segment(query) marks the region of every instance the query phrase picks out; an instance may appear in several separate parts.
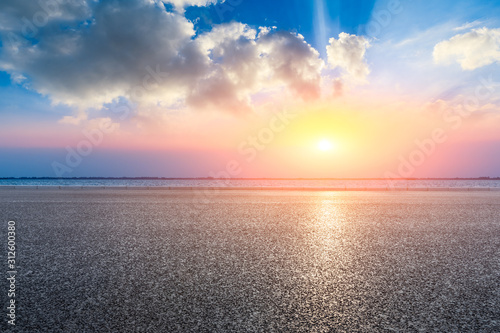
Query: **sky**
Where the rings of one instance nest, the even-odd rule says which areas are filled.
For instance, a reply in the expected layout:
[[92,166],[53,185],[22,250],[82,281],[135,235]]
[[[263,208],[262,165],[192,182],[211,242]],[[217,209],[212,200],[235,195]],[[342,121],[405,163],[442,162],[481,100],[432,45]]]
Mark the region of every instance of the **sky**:
[[56,0],[44,1],[8,0],[0,2],[0,177],[223,177],[314,178],[499,177],[500,173],[500,6],[497,1],[447,0],[440,1],[368,0],[353,1],[147,0]]

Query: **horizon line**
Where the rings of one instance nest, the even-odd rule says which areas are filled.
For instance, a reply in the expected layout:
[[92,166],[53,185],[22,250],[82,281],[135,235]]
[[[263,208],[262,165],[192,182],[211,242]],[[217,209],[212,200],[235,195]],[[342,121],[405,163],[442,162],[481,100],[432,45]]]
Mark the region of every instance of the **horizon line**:
[[134,177],[105,177],[101,176],[83,177],[30,177],[25,176],[21,177],[0,177],[0,180],[60,180],[500,180],[500,177],[491,177],[487,176],[479,177],[402,177],[398,178],[366,177],[348,177],[344,178],[334,177],[328,177],[320,178],[316,177],[312,178],[302,177],[266,178],[268,177],[235,177],[237,178],[230,177],[226,178],[222,177],[146,177],[142,176]]

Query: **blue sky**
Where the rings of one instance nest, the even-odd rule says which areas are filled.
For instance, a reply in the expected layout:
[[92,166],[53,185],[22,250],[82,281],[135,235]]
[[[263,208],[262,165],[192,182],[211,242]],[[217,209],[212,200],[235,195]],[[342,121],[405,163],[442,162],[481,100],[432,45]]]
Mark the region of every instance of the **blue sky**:
[[[135,157],[142,146],[134,147],[127,169],[105,159],[106,155],[126,156],[127,140],[143,143],[142,157],[151,154],[151,161],[160,150],[180,163],[154,170],[166,170],[157,176],[182,175],[183,170],[191,170],[183,176],[201,176],[220,162],[209,160],[210,152],[231,148],[219,146],[205,147],[197,136],[181,137],[203,122],[238,122],[242,133],[252,127],[241,120],[225,120],[229,113],[248,113],[264,117],[270,99],[277,108],[286,102],[306,108],[358,108],[380,112],[380,123],[395,121],[400,115],[386,115],[387,110],[405,108],[410,120],[416,110],[432,109],[444,103],[450,108],[456,107],[465,98],[474,94],[483,80],[488,77],[494,90],[500,85],[499,53],[500,5],[497,1],[403,1],[392,0],[328,1],[318,0],[308,1],[188,0],[157,1],[154,9],[147,0],[82,2],[78,1],[43,10],[38,3],[24,1],[5,1],[0,6],[0,89],[0,146],[3,160],[19,160],[38,167],[21,168],[14,163],[1,163],[0,176],[53,176],[49,160],[65,158],[65,147],[77,145],[83,131],[106,119],[111,120],[120,133],[110,135],[109,143],[95,148],[96,152],[67,176],[92,176],[116,172],[129,176],[153,175]],[[134,89],[143,82],[147,65],[151,70],[158,64],[169,67],[167,76],[154,91],[134,97]],[[485,143],[482,149],[497,155],[493,128],[478,130],[477,140],[472,143],[473,131],[468,127],[454,139],[476,147],[482,139]],[[493,94],[480,103],[471,120],[483,122],[481,115],[491,117],[498,114],[499,94]],[[468,167],[454,172],[461,176],[494,174],[498,164],[484,161],[484,169]],[[24,18],[36,25],[36,14],[47,13],[47,21],[39,24],[34,36],[27,36]],[[200,155],[199,165],[212,165],[206,168],[188,168],[192,159],[177,159],[178,151],[191,156]],[[130,108],[130,115],[122,120],[110,110],[120,105]],[[250,60],[252,47],[269,53],[268,59]],[[421,176],[445,175],[437,166]],[[228,129],[226,141],[237,140],[236,135]],[[420,120],[423,128],[436,120]],[[478,55],[484,54],[488,61],[482,62]],[[249,66],[258,66],[249,72],[243,72]],[[222,136],[225,130],[221,128],[216,132]],[[380,170],[367,176],[379,176]]]

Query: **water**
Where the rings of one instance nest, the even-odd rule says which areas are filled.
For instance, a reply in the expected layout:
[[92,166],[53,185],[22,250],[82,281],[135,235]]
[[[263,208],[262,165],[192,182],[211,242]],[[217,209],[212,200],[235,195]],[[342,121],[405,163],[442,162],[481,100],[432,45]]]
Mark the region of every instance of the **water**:
[[386,180],[330,180],[326,179],[322,180],[305,179],[283,180],[271,179],[249,180],[240,179],[230,180],[204,179],[0,179],[0,186],[4,185],[15,186],[100,186],[113,187],[117,186],[140,187],[146,186],[151,187],[297,187],[316,188],[320,187],[343,188],[384,188],[391,185],[398,188],[500,188],[500,180],[406,180],[399,180],[390,182]]

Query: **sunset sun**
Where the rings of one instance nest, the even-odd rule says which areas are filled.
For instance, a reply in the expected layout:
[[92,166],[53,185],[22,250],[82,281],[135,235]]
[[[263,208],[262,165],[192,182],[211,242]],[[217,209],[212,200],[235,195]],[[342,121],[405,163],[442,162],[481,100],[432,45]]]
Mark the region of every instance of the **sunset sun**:
[[319,150],[324,151],[328,151],[332,150],[333,147],[331,142],[330,141],[326,139],[321,139],[323,140],[319,141],[317,146]]

